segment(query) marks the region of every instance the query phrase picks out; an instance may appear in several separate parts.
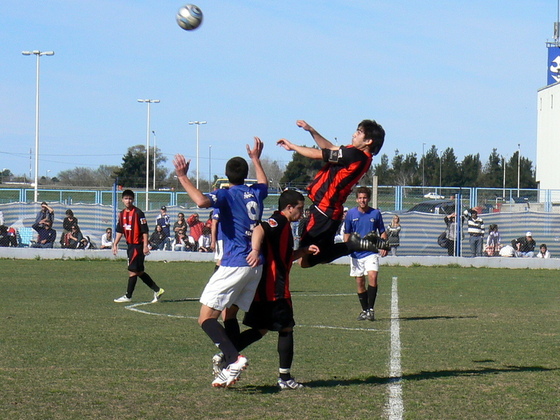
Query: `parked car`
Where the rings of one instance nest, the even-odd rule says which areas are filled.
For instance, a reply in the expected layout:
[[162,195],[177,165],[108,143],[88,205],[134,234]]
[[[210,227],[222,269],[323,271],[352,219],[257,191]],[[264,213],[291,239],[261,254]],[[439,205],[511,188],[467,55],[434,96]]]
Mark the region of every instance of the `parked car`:
[[432,200],[420,202],[409,209],[408,212],[417,212],[437,214],[451,214],[455,212],[455,202],[450,200]]
[[430,192],[426,194],[425,193],[424,198],[439,200],[441,200],[445,199],[445,197],[436,193],[437,192]]

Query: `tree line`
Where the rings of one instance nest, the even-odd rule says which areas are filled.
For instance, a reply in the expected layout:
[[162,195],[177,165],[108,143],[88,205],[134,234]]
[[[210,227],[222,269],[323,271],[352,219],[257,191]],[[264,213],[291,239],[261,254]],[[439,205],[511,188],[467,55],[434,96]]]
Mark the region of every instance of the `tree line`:
[[[466,155],[460,163],[451,147],[439,153],[437,147],[433,146],[420,158],[416,153],[402,154],[396,149],[391,161],[386,153],[375,158],[373,169],[366,174],[360,184],[371,185],[373,175],[378,176],[378,185],[469,187],[498,188],[504,187],[504,172],[506,188],[516,188],[519,174],[520,188],[533,189],[537,187],[532,161],[519,155],[518,150],[507,160],[494,149],[485,163],[481,161],[479,154]],[[112,166],[102,165],[96,169],[82,167],[61,171],[57,176],[50,179],[40,177],[41,184],[56,184],[60,186],[83,187],[111,187],[117,178],[118,184],[132,188],[144,188],[146,180],[146,148],[141,144],[129,148],[123,157],[121,166]],[[293,152],[291,160],[283,170],[277,162],[266,157],[262,158],[263,167],[269,178],[271,187],[281,189],[287,187],[304,188],[323,165],[321,161],[309,159]],[[149,184],[152,189],[154,169],[156,177],[156,189],[174,189],[179,186],[175,173],[164,166],[168,159],[156,148],[154,157],[154,151],[152,147],[149,152]],[[213,180],[199,179],[201,190],[211,191],[213,181],[219,176],[213,175]],[[4,169],[0,182],[15,180],[9,169]],[[254,168],[250,167],[249,178],[254,178]],[[188,176],[195,179],[194,166]]]

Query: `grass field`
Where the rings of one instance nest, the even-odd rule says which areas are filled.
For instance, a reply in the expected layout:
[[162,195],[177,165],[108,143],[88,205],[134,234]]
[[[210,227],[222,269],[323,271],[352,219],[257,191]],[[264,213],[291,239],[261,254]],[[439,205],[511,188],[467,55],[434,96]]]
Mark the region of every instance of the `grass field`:
[[[560,281],[558,271],[481,269],[449,267],[382,267],[375,322],[355,321],[359,310],[354,284],[346,266],[328,265],[305,270],[294,266],[292,283],[296,318],[296,351],[292,373],[306,385],[306,389],[280,392],[275,386],[277,367],[276,336],[273,332],[244,352],[251,362],[241,381],[230,389],[212,389],[210,360],[216,349],[195,322],[200,307],[196,300],[213,269],[212,263],[147,263],[147,270],[166,291],[161,303],[135,306],[135,312],[111,301],[125,292],[126,272],[125,261],[27,261],[1,260],[2,297],[0,307],[0,419],[386,419],[390,383],[401,386],[405,419],[560,419],[559,295]],[[391,325],[399,325],[402,378],[390,379]],[[398,319],[391,319],[392,277],[398,277]],[[133,303],[150,301],[151,291],[139,280]]]

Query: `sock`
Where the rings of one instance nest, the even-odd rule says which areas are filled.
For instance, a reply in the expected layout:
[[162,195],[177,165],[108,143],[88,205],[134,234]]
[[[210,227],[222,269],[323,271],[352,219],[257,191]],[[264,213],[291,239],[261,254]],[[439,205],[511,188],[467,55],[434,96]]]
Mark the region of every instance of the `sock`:
[[367,291],[365,292],[358,293],[358,295],[359,301],[363,311],[365,311],[369,308],[368,303],[368,293]]
[[[290,371],[293,359],[294,351],[294,346],[293,331],[288,332],[279,332],[278,339],[278,343],[277,348],[279,356],[279,368],[284,370]],[[280,377],[284,380],[290,379],[289,372],[287,378],[285,375],[283,378],[281,373]]]
[[376,286],[372,286],[368,285],[367,293],[369,306],[370,309],[373,309],[374,307],[377,295],[378,287]]
[[203,330],[223,353],[225,362],[228,365],[236,361],[239,354],[235,347],[227,335],[225,330],[218,321],[219,320],[211,318],[204,321],[201,326]]
[[279,371],[279,376],[282,380],[286,381],[290,379],[291,377],[290,369],[280,368]]
[[239,337],[239,339],[236,344],[237,351],[241,351],[253,343],[259,340],[263,337],[258,329],[252,328],[242,332]]
[[133,294],[136,284],[137,280],[137,276],[135,275],[133,276],[129,276],[128,281],[127,291],[126,296],[129,298],[131,298]]
[[146,285],[155,292],[159,291],[159,287],[158,287],[150,276],[145,271],[143,274],[139,275],[139,276]]
[[225,331],[228,337],[237,349],[239,350],[238,344],[240,336],[240,331],[239,324],[237,318],[230,318],[232,319],[227,319],[223,321]]

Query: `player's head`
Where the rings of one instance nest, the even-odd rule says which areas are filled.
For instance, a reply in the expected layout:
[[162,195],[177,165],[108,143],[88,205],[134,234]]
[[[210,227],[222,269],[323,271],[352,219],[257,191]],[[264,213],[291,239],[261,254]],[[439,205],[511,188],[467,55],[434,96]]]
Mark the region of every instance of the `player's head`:
[[358,125],[357,130],[362,130],[364,134],[364,139],[369,140],[369,150],[374,156],[378,154],[382,147],[384,142],[385,134],[383,127],[374,120],[364,120]]
[[356,199],[359,208],[364,209],[368,207],[371,199],[371,195],[372,193],[370,188],[361,186],[363,187],[358,187],[356,190]]
[[299,191],[288,189],[283,191],[279,198],[278,203],[279,209],[282,213],[290,222],[299,220],[303,214],[305,199],[303,195]]
[[122,194],[122,201],[126,207],[131,207],[134,201],[135,195],[133,191],[131,190],[124,190]]
[[240,157],[234,157],[229,160],[226,165],[226,175],[230,183],[234,185],[239,185],[243,184],[248,175],[249,168],[247,162],[244,158]]

